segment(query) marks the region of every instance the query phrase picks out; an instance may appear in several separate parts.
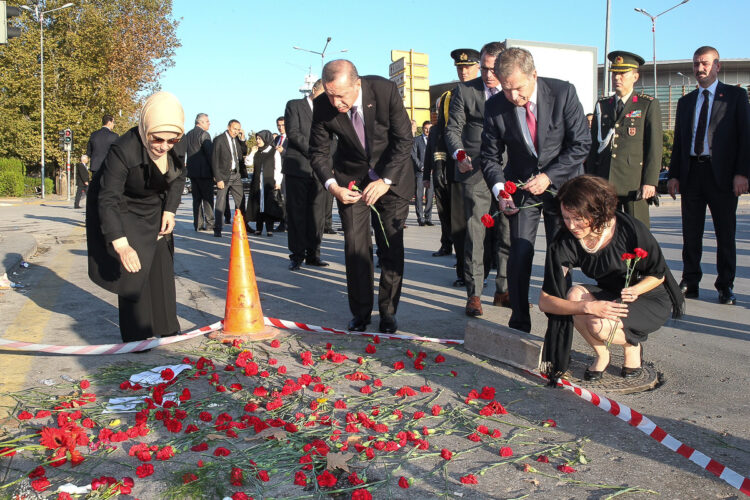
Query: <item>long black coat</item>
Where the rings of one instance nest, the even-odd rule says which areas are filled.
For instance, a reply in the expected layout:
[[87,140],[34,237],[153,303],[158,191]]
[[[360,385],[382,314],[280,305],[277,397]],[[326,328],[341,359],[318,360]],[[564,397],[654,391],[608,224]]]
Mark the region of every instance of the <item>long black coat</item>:
[[259,221],[260,212],[260,205],[261,183],[263,184],[263,190],[264,210],[262,213],[277,220],[281,220],[283,214],[281,194],[281,190],[275,190],[276,181],[274,177],[275,163],[275,155],[276,151],[273,146],[268,152],[257,151],[253,157],[254,167],[254,173],[251,184],[250,193],[250,198],[247,204],[246,216],[248,221]]
[[[98,285],[107,290],[134,301],[138,297],[150,272],[163,211],[176,212],[179,205],[185,181],[185,168],[173,149],[168,154],[170,165],[166,174],[162,174],[150,159],[138,133],[136,126],[118,139],[112,146],[104,162],[93,178],[88,193],[86,211],[87,242],[90,279]],[[111,242],[123,236],[127,237],[129,245],[137,252],[141,265],[141,270],[134,274],[124,270]],[[168,234],[170,251],[174,252],[172,238]]]

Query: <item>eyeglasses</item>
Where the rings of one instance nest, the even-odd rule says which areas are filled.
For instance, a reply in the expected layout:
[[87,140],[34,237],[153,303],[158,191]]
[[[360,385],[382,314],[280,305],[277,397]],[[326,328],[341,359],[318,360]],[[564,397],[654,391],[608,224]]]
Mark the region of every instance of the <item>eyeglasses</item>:
[[486,73],[490,73],[495,74],[494,68],[482,66],[480,67],[480,71]]
[[162,144],[165,142],[170,145],[175,145],[180,142],[181,138],[181,137],[172,138],[170,139],[166,139],[161,137],[151,136],[149,139],[151,143],[156,144]]

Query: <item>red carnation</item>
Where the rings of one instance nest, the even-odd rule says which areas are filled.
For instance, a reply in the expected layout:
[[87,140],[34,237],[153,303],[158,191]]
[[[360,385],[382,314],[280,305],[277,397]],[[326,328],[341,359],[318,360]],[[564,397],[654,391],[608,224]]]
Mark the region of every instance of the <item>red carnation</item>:
[[633,253],[623,253],[621,256],[621,260],[626,261],[628,261],[636,258],[637,256]]
[[335,486],[337,482],[337,478],[327,470],[317,477],[317,481],[320,487],[326,487],[330,488]]
[[280,347],[280,342],[278,339],[274,339],[270,344],[270,345],[272,348],[276,348]]
[[[406,489],[408,489],[410,485],[409,486],[409,482],[405,477],[401,476],[398,482],[398,484],[401,488]],[[465,157],[465,152],[464,155]]]
[[499,192],[500,197],[503,199],[511,199],[511,195],[507,192],[505,190],[501,189]]
[[639,258],[642,259],[644,259],[648,256],[648,252],[641,248],[635,248],[634,251],[635,255]]
[[500,456],[505,457],[509,457],[513,455],[513,451],[511,447],[501,447],[499,452]]
[[89,381],[84,379],[79,384],[80,388],[86,390],[84,389],[88,389],[90,387],[90,383]]
[[363,394],[368,394],[372,393],[372,388],[368,385],[367,385],[360,388],[360,392]]
[[136,473],[139,478],[144,478],[149,476],[153,474],[154,472],[154,468],[152,464],[148,463],[140,465],[136,469]]
[[347,477],[348,481],[351,485],[356,486],[364,483],[364,481],[358,477],[358,476],[355,470]]
[[353,180],[351,181],[350,181],[348,185],[348,189],[353,191],[356,190],[357,190],[356,183],[357,182]]
[[511,195],[515,193],[517,190],[517,185],[512,181],[506,181],[504,185],[504,189],[507,193]]
[[466,160],[467,156],[466,152],[463,150],[458,150],[457,154],[456,155],[456,159],[458,162],[462,162]]
[[442,411],[442,407],[439,405],[436,404],[432,406],[431,411],[432,415],[435,416],[439,416]]
[[436,356],[435,361],[437,363],[441,363],[445,362],[445,357],[441,354],[440,354]]
[[182,476],[182,478],[183,484],[187,484],[194,481],[198,480],[198,478],[195,474],[191,473],[187,473]]
[[231,469],[230,477],[230,481],[231,485],[236,486],[242,486],[244,481],[244,477],[243,470],[239,468],[235,467]]
[[33,480],[31,483],[32,488],[36,491],[40,492],[44,491],[52,485],[46,477],[41,477],[41,478]]
[[302,471],[297,471],[295,474],[294,484],[300,486],[306,486],[307,484],[307,478],[306,474]]
[[564,473],[568,474],[576,472],[577,471],[573,468],[567,465],[560,465],[556,468],[560,471]]
[[264,482],[269,482],[270,478],[268,472],[265,470],[260,470],[257,474],[257,478]]
[[161,460],[163,461],[168,460],[174,456],[175,455],[174,450],[171,446],[168,445],[163,448],[156,453],[156,456],[157,460]]
[[398,361],[394,363],[393,367],[395,370],[399,370],[404,369],[405,365],[403,361]]
[[23,411],[19,413],[17,417],[20,420],[28,420],[34,418],[34,417],[30,412],[26,411]]
[[215,448],[214,455],[218,457],[223,456],[227,456],[231,454],[231,453],[227,448],[221,447]]
[[545,455],[539,455],[536,459],[537,462],[545,463],[549,463],[549,458]]
[[487,228],[491,228],[495,226],[495,221],[493,217],[489,214],[486,214],[482,215],[481,220],[482,224]]
[[376,349],[374,345],[372,344],[368,344],[365,349],[365,352],[369,354],[374,354],[376,351]]
[[351,498],[353,500],[372,500],[372,494],[366,489],[362,488],[354,491]]
[[466,484],[477,484],[478,482],[476,477],[472,474],[467,474],[467,475],[460,478],[461,483]]
[[441,452],[441,457],[446,460],[451,460],[453,455],[451,451],[447,449],[442,449]]
[[161,371],[161,378],[165,380],[165,381],[169,381],[173,379],[175,375],[174,374],[173,370],[169,368],[167,368]]

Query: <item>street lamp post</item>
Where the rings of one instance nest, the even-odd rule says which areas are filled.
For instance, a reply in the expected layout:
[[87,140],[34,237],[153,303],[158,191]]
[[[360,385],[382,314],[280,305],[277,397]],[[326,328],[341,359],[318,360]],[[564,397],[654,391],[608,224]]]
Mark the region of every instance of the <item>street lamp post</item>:
[[676,72],[677,75],[683,78],[683,84],[685,79],[687,80],[687,85],[689,88],[690,84],[690,77],[680,72]]
[[38,3],[32,8],[28,6],[22,6],[20,8],[33,12],[39,22],[40,30],[40,63],[41,97],[41,185],[41,197],[45,198],[45,144],[44,95],[44,55],[43,51],[44,41],[43,32],[44,24],[43,26],[44,15],[56,11],[70,7],[74,5],[73,3],[67,3],[63,6],[45,11],[42,11]]
[[[293,49],[309,52],[315,54],[321,55],[321,77],[322,75],[322,69],[325,63],[325,56],[328,45],[332,39],[331,37],[327,37],[326,43],[322,51],[322,52],[315,51],[295,46],[293,46]],[[344,49],[336,52],[339,53],[348,52],[348,49]]]
[[653,47],[653,67],[654,89],[654,97],[657,98],[657,79],[656,56],[656,51],[655,28],[656,19],[666,13],[686,3],[690,0],[682,0],[681,2],[666,10],[654,16],[653,16],[643,9],[639,8],[635,8],[634,10],[645,15],[651,19],[652,25]]

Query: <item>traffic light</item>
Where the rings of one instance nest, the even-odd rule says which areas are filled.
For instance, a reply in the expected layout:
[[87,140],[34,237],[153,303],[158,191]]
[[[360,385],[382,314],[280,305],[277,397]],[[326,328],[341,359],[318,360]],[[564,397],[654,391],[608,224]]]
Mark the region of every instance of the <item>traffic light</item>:
[[6,0],[0,0],[0,44],[6,44],[9,38],[17,37],[21,35],[21,29],[17,27],[8,26],[8,20],[13,17],[20,15],[22,11],[17,7],[8,7]]
[[66,129],[59,131],[60,141],[60,150],[67,152],[72,152],[73,148],[73,131],[67,127]]

